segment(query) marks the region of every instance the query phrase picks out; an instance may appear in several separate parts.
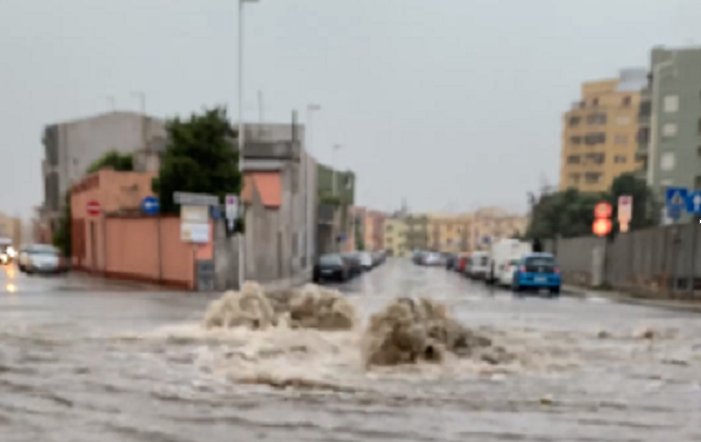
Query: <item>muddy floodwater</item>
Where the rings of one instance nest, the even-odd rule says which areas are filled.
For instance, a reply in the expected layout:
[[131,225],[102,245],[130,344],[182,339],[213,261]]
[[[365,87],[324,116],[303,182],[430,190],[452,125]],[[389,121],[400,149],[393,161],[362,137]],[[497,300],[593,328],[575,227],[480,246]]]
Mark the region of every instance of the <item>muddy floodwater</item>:
[[[339,289],[356,308],[359,323],[350,330],[330,331],[280,326],[263,329],[208,329],[202,325],[206,308],[218,295],[67,288],[43,280],[19,281],[0,293],[0,442],[58,441],[142,441],[147,442],[224,441],[701,441],[701,318],[694,314],[613,303],[601,298],[515,298],[507,291],[490,289],[439,268],[419,268],[406,261],[393,260]],[[445,305],[452,316],[510,354],[509,360],[496,361],[446,354],[441,361],[392,366],[367,367],[363,354],[363,332],[371,315],[382,309],[398,296],[424,296]]]

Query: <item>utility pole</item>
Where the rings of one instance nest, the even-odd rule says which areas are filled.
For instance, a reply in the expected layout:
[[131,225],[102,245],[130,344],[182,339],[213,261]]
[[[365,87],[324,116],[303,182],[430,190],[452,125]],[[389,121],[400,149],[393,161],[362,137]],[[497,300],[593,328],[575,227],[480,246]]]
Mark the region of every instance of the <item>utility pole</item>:
[[[252,3],[258,0],[238,0],[238,133],[239,169],[241,180],[242,190],[243,190],[245,166],[244,165],[244,155],[245,137],[243,107],[244,101],[243,75],[244,45],[244,4],[248,2]],[[245,279],[245,234],[241,233],[239,236],[239,242],[238,246],[239,252],[239,287],[241,288]],[[243,207],[243,200],[239,202]]]

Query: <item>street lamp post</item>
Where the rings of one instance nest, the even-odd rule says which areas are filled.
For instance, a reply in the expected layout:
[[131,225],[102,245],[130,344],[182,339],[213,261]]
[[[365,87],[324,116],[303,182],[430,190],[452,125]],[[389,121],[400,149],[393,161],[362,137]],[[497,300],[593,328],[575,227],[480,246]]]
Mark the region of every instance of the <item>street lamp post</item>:
[[[241,189],[243,189],[244,181],[244,152],[245,138],[243,108],[244,99],[243,98],[243,66],[244,44],[244,19],[243,21],[244,4],[257,2],[259,0],[238,0],[238,133],[239,169],[241,180]],[[244,261],[245,257],[245,235],[241,232],[238,247],[239,251],[238,256],[239,264],[238,268],[239,276],[239,288],[241,288],[245,279],[245,265]],[[243,205],[243,201],[239,201],[239,204]]]

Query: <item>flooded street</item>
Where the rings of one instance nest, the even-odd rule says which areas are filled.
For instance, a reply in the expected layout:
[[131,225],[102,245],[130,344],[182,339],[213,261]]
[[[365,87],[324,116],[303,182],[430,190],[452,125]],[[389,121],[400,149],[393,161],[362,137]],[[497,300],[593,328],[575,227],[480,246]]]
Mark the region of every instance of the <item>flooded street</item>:
[[[605,441],[701,441],[701,322],[698,315],[608,302],[600,298],[517,298],[507,291],[487,288],[441,268],[422,268],[402,260],[389,260],[386,264],[339,288],[358,310],[362,325],[351,331],[291,330],[282,326],[259,332],[244,329],[207,331],[200,325],[208,303],[219,296],[162,292],[147,293],[52,279],[2,275],[0,289],[0,440],[4,442],[53,441],[332,441]],[[442,363],[366,369],[362,355],[361,332],[369,316],[398,296],[426,296],[444,303],[463,324],[479,331],[516,356],[506,365],[448,356]]]

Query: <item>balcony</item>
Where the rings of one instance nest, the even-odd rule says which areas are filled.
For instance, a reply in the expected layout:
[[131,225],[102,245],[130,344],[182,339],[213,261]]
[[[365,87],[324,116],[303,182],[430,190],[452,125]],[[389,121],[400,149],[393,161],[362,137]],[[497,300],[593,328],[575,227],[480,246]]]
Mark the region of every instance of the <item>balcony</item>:
[[336,209],[337,211],[338,206],[333,204],[319,204],[317,216],[318,224],[327,225],[332,225],[334,224]]

